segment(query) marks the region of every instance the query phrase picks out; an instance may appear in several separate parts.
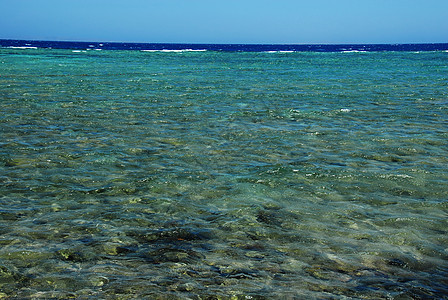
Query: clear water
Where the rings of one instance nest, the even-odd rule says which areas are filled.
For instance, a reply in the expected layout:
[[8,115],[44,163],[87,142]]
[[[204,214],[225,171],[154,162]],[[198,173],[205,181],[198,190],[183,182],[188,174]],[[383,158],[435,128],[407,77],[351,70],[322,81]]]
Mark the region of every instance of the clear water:
[[0,298],[42,298],[119,299],[134,298],[251,299],[274,298],[363,299],[394,298],[398,299],[443,298],[448,294],[448,52],[297,53],[197,52],[86,51],[2,48],[0,58]]

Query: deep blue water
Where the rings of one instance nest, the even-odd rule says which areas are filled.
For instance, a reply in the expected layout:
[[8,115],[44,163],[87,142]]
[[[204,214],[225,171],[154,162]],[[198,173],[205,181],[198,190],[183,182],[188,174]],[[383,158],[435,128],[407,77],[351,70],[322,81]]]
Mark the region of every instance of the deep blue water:
[[194,50],[250,52],[283,51],[306,52],[333,52],[356,51],[439,51],[448,50],[448,43],[418,44],[325,44],[321,45],[317,44],[308,45],[304,44],[297,45],[289,44],[183,44],[153,43],[127,43],[105,42],[83,42],[61,41],[45,41],[23,40],[0,40],[0,47],[32,47],[62,49],[90,49],[94,48],[108,50],[182,50],[189,49]]

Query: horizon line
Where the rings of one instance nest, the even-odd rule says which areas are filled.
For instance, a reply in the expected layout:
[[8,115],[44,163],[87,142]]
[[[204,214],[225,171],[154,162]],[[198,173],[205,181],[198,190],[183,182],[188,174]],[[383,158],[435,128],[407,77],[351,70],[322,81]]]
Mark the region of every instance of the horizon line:
[[106,41],[102,40],[98,41],[88,40],[64,40],[42,39],[27,39],[5,38],[0,38],[0,40],[9,41],[24,41],[47,42],[62,42],[85,43],[112,43],[123,44],[127,43],[136,44],[165,44],[180,45],[184,44],[193,45],[427,45],[444,44],[448,44],[448,42],[401,42],[387,43],[383,42],[379,43],[358,43],[360,42],[352,43],[345,43],[347,42],[339,43],[238,43],[234,42],[230,43],[216,43],[194,42],[147,42],[125,41]]

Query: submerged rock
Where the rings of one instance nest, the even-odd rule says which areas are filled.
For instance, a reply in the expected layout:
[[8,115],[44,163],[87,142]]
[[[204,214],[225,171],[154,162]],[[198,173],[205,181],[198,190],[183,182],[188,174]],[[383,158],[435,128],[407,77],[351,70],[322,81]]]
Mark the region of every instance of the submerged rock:
[[228,267],[224,267],[220,268],[220,275],[227,278],[240,279],[253,279],[259,277],[260,273],[258,270],[245,268],[230,266],[226,266]]
[[119,255],[136,252],[136,248],[138,247],[129,246],[125,246],[117,243],[106,243],[101,247],[103,248],[103,252],[108,255]]
[[76,252],[70,249],[62,249],[56,252],[57,256],[63,260],[75,262],[81,262],[85,260],[82,254],[78,252]]
[[65,261],[76,262],[83,262],[91,260],[96,256],[94,252],[90,251],[87,251],[90,249],[84,249],[80,247],[75,247],[77,248],[69,249],[63,249],[59,250],[56,252],[56,256],[60,259]]
[[14,276],[14,272],[12,271],[8,268],[4,266],[0,265],[0,278],[3,280],[5,278],[13,277]]
[[259,210],[257,214],[257,221],[263,223],[270,225],[280,226],[282,223],[279,217],[275,212],[264,210]]
[[209,237],[209,233],[203,230],[194,230],[183,228],[175,228],[173,229],[167,229],[159,230],[156,234],[158,238],[158,239],[174,241],[179,240],[177,241],[183,240],[190,241],[197,240],[201,240],[208,239]]
[[19,219],[25,215],[23,213],[12,210],[1,209],[0,212],[0,220],[13,221],[15,221]]
[[143,233],[139,232],[132,232],[127,234],[137,239],[137,240],[141,242],[170,242],[193,241],[210,239],[211,235],[209,231],[201,229],[179,228],[169,228],[167,229],[161,229],[153,231]]
[[3,292],[12,292],[17,287],[23,286],[28,284],[30,280],[30,278],[19,273],[17,269],[0,265],[0,291]]
[[406,268],[408,265],[407,263],[400,259],[396,258],[392,259],[387,262],[388,265],[402,268]]
[[182,262],[187,263],[200,258],[203,258],[203,255],[193,250],[189,249],[185,249],[174,247],[165,247],[152,251],[146,254],[145,257],[149,259],[154,263],[175,262]]
[[91,276],[89,280],[90,284],[91,284],[96,287],[100,287],[105,285],[105,284],[109,283],[109,279],[107,277],[103,276],[98,276],[99,275],[95,276]]

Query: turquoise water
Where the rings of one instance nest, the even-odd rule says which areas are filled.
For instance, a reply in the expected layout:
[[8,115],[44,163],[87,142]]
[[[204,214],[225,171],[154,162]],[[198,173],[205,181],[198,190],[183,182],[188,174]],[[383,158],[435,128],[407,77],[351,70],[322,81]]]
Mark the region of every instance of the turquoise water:
[[352,299],[407,299],[444,298],[448,293],[448,52],[292,53],[199,52],[86,51],[2,48],[0,58],[0,298],[123,299],[139,298],[244,299],[283,298]]

